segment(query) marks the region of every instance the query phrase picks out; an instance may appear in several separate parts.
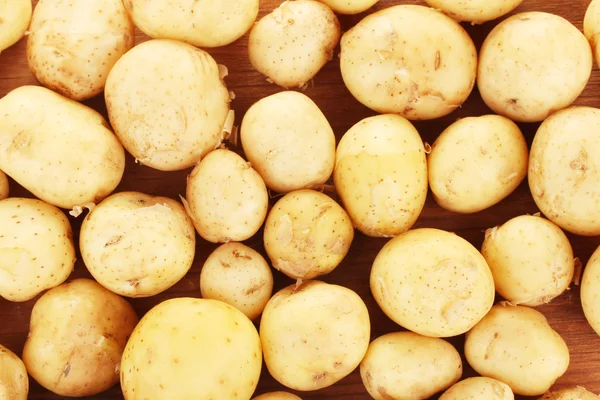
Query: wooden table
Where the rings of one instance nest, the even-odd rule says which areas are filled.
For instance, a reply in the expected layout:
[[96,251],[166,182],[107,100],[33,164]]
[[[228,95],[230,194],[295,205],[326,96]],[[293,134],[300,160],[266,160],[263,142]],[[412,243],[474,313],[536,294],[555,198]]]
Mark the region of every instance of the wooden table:
[[[571,350],[571,362],[569,370],[556,384],[556,388],[572,385],[581,385],[596,393],[600,393],[600,340],[587,323],[582,312],[578,287],[573,287],[550,304],[539,308],[547,317],[554,328],[563,336]],[[485,229],[502,223],[515,216],[538,212],[525,182],[506,200],[486,211],[472,215],[458,215],[444,210],[437,206],[430,196],[416,227],[433,227],[456,232],[479,248],[482,242]],[[369,290],[369,275],[372,261],[386,240],[367,238],[357,233],[350,252],[342,264],[322,280],[350,287],[366,301],[372,321],[372,337],[399,330],[398,326],[386,317],[376,304]],[[338,138],[349,128],[361,119],[374,114],[355,100],[345,88],[339,70],[339,59],[335,58],[319,73],[305,93],[318,104],[331,123]],[[250,66],[247,55],[247,37],[231,45],[210,51],[218,62],[227,66],[230,74],[226,79],[229,89],[234,91],[236,96],[232,106],[237,114],[236,123],[239,124],[244,113],[252,103],[281,89],[269,83]],[[128,157],[125,176],[117,191],[133,190],[176,198],[185,192],[187,171],[168,173],[156,171],[136,164],[132,158]],[[27,335],[30,312],[36,299],[23,303],[11,303],[0,298],[0,343],[20,354]],[[130,300],[140,316],[160,302],[171,297],[189,296],[200,297],[199,274],[204,260],[216,246],[198,239],[195,264],[186,277],[171,289],[155,297]],[[23,40],[0,55],[0,96],[21,85],[37,83],[28,68],[25,55],[25,41]],[[568,19],[580,29],[589,0],[524,0],[518,11],[544,11],[558,14]],[[444,128],[460,117],[481,115],[489,112],[475,89],[463,107],[444,119],[415,123],[424,140],[431,143]],[[357,370],[335,386],[316,392],[302,394],[303,399],[369,399]],[[576,104],[600,107],[600,72],[595,68],[588,86]],[[600,238],[586,238],[569,235],[577,257],[585,264],[600,242]],[[492,22],[479,26],[464,25],[479,46],[496,23]],[[285,389],[268,375],[265,367],[257,392]],[[30,399],[53,399],[58,398],[31,381]],[[372,10],[382,9],[394,4],[422,4],[422,1],[382,0]],[[122,399],[120,388],[116,386],[107,392],[91,398],[96,399]],[[261,0],[261,16],[273,9],[280,0]],[[275,271],[276,290],[292,283],[290,279]],[[521,126],[530,144],[538,124],[525,124]],[[90,276],[82,262],[79,261],[71,278]],[[340,17],[344,29],[348,29],[363,16]],[[106,115],[102,96],[86,102]],[[264,253],[260,233],[246,243]],[[32,196],[11,181],[12,196]],[[74,227],[76,240],[81,220],[70,217]],[[463,337],[450,339],[462,351]],[[149,39],[138,31],[136,37],[136,44]],[[465,377],[474,375],[465,361]]]

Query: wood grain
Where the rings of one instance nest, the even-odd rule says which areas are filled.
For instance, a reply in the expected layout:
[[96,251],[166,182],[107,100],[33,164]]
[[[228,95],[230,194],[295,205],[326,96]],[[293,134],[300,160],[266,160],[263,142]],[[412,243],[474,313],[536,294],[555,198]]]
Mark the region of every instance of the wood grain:
[[[572,385],[581,385],[596,393],[600,393],[600,339],[588,325],[582,312],[578,288],[574,287],[550,304],[538,308],[548,317],[551,324],[565,339],[571,349],[571,362],[569,370],[556,384],[556,388]],[[530,195],[528,187],[525,182],[509,198],[488,210],[472,215],[459,215],[443,210],[430,197],[416,227],[433,227],[456,232],[480,249],[485,229],[502,223],[515,216],[538,211]],[[372,261],[386,240],[367,238],[358,233],[350,251],[343,264],[322,280],[350,287],[366,301],[372,320],[372,337],[399,330],[398,326],[388,319],[378,307],[369,291],[369,275]],[[334,59],[319,73],[305,93],[318,104],[331,123],[338,138],[350,127],[363,118],[375,114],[355,100],[346,89],[340,75],[338,57]],[[247,36],[232,45],[210,51],[218,62],[228,66],[230,74],[226,80],[228,86],[236,95],[233,105],[237,115],[237,125],[251,104],[263,97],[282,89],[270,84],[250,66],[247,55]],[[165,173],[141,166],[128,157],[125,176],[117,191],[133,190],[176,198],[185,191],[185,182],[188,171]],[[23,303],[11,303],[0,298],[0,342],[20,355],[27,335],[30,312],[36,299]],[[184,296],[200,297],[199,276],[202,264],[215,246],[198,239],[197,251],[194,266],[184,279],[171,289],[153,298],[130,300],[140,316],[165,299]],[[25,55],[25,41],[23,40],[0,55],[0,96],[21,85],[37,83],[28,68]],[[490,112],[475,90],[463,107],[444,119],[415,123],[424,140],[430,143],[450,124],[460,117],[481,115]],[[544,11],[562,15],[581,29],[588,0],[525,0],[517,11]],[[333,387],[300,395],[305,399],[369,399],[357,370]],[[600,107],[600,72],[595,68],[588,86],[576,104]],[[585,264],[600,242],[600,238],[586,238],[569,235],[576,254]],[[496,22],[492,22],[479,26],[464,25],[479,46]],[[264,370],[257,393],[284,389]],[[32,380],[30,399],[54,399],[59,397],[43,389]],[[90,399],[123,399],[120,390],[117,386],[106,392]],[[422,4],[422,1],[399,1],[381,0],[372,10],[380,9],[397,4]],[[85,103],[106,115],[102,95]],[[538,124],[521,124],[522,129],[530,144]],[[282,1],[262,0],[261,5],[261,16],[270,11]],[[343,28],[348,29],[365,15],[340,18]],[[246,243],[264,254],[260,233]],[[79,260],[72,277],[90,277],[85,267]],[[276,290],[292,283],[289,279],[276,272]],[[32,196],[11,181],[12,196]],[[450,340],[462,352],[463,336]],[[71,218],[76,234],[76,241],[81,219]],[[138,31],[136,37],[137,44],[148,39]],[[465,377],[475,375],[465,362]]]

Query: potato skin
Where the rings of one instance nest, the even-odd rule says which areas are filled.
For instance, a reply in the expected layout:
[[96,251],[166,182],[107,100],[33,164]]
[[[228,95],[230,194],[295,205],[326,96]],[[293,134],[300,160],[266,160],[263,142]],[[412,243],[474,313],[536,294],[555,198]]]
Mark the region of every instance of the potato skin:
[[372,342],[360,366],[360,371],[363,383],[371,396],[377,400],[400,399],[413,400],[428,399],[436,393],[449,387],[461,378],[463,370],[460,355],[451,344],[441,339],[422,336],[411,332],[396,332],[381,336]]
[[583,24],[584,34],[588,40],[592,48],[593,53],[595,57],[597,65],[600,65],[600,41],[598,41],[598,37],[600,34],[600,0],[592,0],[589,5],[586,12]]
[[566,388],[552,392],[548,392],[541,397],[540,400],[596,400],[600,399],[600,397],[588,391],[582,387],[578,386],[576,387]]
[[320,1],[328,6],[337,13],[342,14],[357,14],[365,11],[377,3],[380,0],[318,0]]
[[438,9],[446,14],[455,20],[471,22],[475,24],[479,24],[499,18],[512,11],[520,5],[523,0],[424,0],[432,7]]
[[17,42],[23,37],[29,26],[32,14],[32,0],[0,0],[0,15],[2,15],[3,22],[0,26],[0,53]]
[[134,25],[130,20],[121,0],[101,0],[89,2],[58,0],[39,0],[34,10],[27,42],[27,56],[30,69],[41,84],[67,97],[80,101],[96,96],[103,91],[108,74],[119,58],[134,46]]
[[10,193],[9,188],[9,184],[8,179],[5,173],[1,171],[0,172],[0,200],[2,200],[8,198]]
[[123,174],[125,165],[125,156],[123,148],[101,115],[92,109],[40,86],[23,86],[10,92],[0,100],[0,107],[3,111],[0,120],[0,168],[17,182],[43,201],[59,207],[69,209],[89,203],[99,202],[111,193],[119,184]]
[[508,385],[492,378],[480,377],[472,377],[459,382],[454,385],[441,395],[440,400],[478,400],[482,399],[491,400],[514,400],[514,394]]
[[255,400],[302,400],[301,398],[293,394],[285,392],[280,391],[278,392],[271,392],[260,395],[252,399]]
[[581,285],[581,291],[580,295],[583,309],[587,321],[597,334],[600,335],[600,293],[598,289],[600,285],[600,247],[598,247],[589,260],[584,270]]
[[30,375],[45,388],[61,396],[78,397],[91,396],[107,390],[119,381],[119,367],[123,350],[132,331],[138,322],[138,318],[130,304],[122,298],[89,279],[77,279],[48,291],[37,301],[32,311],[29,335],[23,351],[23,360]]
[[28,375],[24,364],[20,358],[4,346],[0,345],[0,364],[2,367],[0,370],[0,399],[11,400],[27,400],[29,389],[29,384]]

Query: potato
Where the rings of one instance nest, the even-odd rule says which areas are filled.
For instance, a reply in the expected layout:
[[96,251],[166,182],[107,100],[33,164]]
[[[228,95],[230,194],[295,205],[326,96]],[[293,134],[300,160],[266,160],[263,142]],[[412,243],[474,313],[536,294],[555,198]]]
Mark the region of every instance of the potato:
[[27,42],[27,56],[30,69],[41,84],[67,97],[77,100],[84,100],[100,94],[104,89],[108,74],[119,58],[134,46],[134,27],[121,0],[98,0],[93,2],[44,0],[39,0],[34,10]]
[[327,195],[313,190],[299,190],[287,194],[276,203],[267,218],[264,231],[264,246],[273,266],[291,278],[298,279],[310,279],[330,273],[340,264],[348,252],[354,237],[354,229],[350,219],[343,208]]
[[29,333],[23,352],[23,360],[30,375],[43,387],[61,396],[76,397],[90,396],[107,390],[118,382],[121,356],[128,338],[138,321],[135,311],[127,301],[104,288],[94,281],[86,279],[77,279],[48,291],[37,301],[32,310]]
[[436,393],[449,387],[460,379],[463,371],[461,358],[458,352],[451,344],[441,339],[425,337],[411,332],[396,332],[381,336],[372,342],[360,366],[360,371],[363,383],[371,396],[377,400],[401,399],[410,400],[428,399]]
[[178,298],[165,301],[152,308],[142,319],[134,331],[126,346],[121,365],[121,384],[125,400],[148,398],[209,400],[214,399],[250,399],[259,379],[262,363],[261,345],[259,335],[251,321],[235,308],[220,301],[189,298]]
[[23,37],[29,26],[32,13],[32,0],[0,0],[0,14],[2,17],[2,23],[0,23],[0,53],[17,42]]
[[600,399],[600,397],[588,391],[584,387],[576,387],[566,388],[552,392],[548,392],[539,400],[596,400]]
[[507,118],[494,115],[486,115],[479,117],[469,117],[461,119],[449,126],[435,141],[428,157],[429,182],[436,202],[443,208],[460,213],[475,213],[491,207],[504,199],[516,189],[527,175],[528,157],[528,148],[524,137],[518,126]]
[[39,86],[23,86],[10,92],[0,100],[0,133],[0,169],[40,199],[55,206],[68,209],[100,201],[110,194],[119,184],[123,174],[125,165],[125,156],[123,148],[102,116],[92,109]]
[[600,34],[600,0],[592,0],[589,5],[586,12],[583,25],[584,33],[590,44],[592,48],[597,63],[600,65],[600,41],[598,41],[598,37]]
[[153,38],[173,39],[186,42],[199,47],[215,47],[224,46],[235,41],[244,35],[252,26],[259,12],[259,0],[125,0],[124,3],[137,27],[147,35]]
[[513,305],[521,305],[536,306],[547,303],[562,294],[569,286],[573,278],[575,261],[572,248],[568,239],[561,229],[550,221],[538,216],[523,215],[514,218],[500,226],[487,230],[481,251],[491,270],[494,280],[496,291]]
[[315,103],[304,94],[292,91],[284,91],[264,98],[252,105],[243,118],[240,135],[245,155],[264,180],[268,188],[277,192],[284,193],[299,189],[315,187],[326,182],[332,174],[335,160],[335,148],[336,142],[334,133],[326,118]]
[[457,383],[445,392],[442,395],[438,400],[478,400],[482,399],[491,400],[514,400],[514,394],[508,385],[497,380],[483,377],[472,377]]
[[224,149],[218,149],[208,154],[193,170],[188,178],[186,191],[187,203],[187,209],[199,234],[206,240],[214,243],[234,241],[243,241],[250,238],[260,229],[267,215],[269,196],[264,182],[258,173],[241,157],[232,151]]
[[334,175],[334,181],[337,192],[355,226],[365,235],[377,237],[393,237],[411,228],[419,216],[424,206],[427,194],[427,166],[424,146],[419,134],[409,121],[397,115],[387,114],[364,119],[352,127],[341,139],[337,148]]
[[422,335],[434,337],[448,337],[460,335],[468,331],[483,318],[492,307],[495,295],[493,277],[483,257],[469,242],[454,234],[436,229],[423,228],[409,231],[398,236],[388,242],[377,255],[371,271],[370,286],[375,300],[390,319],[407,329]]
[[470,365],[480,375],[496,379],[508,385],[516,395],[537,396],[547,391],[559,377],[565,373],[569,364],[569,351],[566,344],[557,332],[553,330],[542,313],[528,307],[496,305],[467,335],[465,345],[465,355]]
[[146,297],[155,295],[166,290],[182,279],[192,266],[195,252],[195,231],[191,220],[180,203],[166,197],[155,197],[136,192],[121,192],[106,199],[93,209],[84,220],[80,232],[80,248],[84,263],[94,278],[102,285],[116,294],[131,297]]
[[27,372],[23,362],[20,358],[4,346],[0,345],[0,399],[7,400],[27,400],[29,389],[29,382]]
[[241,311],[251,320],[257,318],[263,311],[272,294],[273,284],[273,277],[270,267],[262,256],[255,250],[241,243],[230,242],[217,248],[205,261],[200,274],[200,286],[202,298],[219,300],[231,305]]
[[2,200],[8,197],[9,197],[9,184],[8,179],[5,173],[1,171],[0,172],[0,200]]
[[377,3],[380,0],[318,0],[320,1],[328,6],[337,13],[342,14],[357,14],[365,11]]
[[479,24],[499,18],[512,11],[520,5],[523,0],[424,0],[432,7],[438,9],[456,20],[471,22],[475,24]]
[[252,399],[255,400],[302,400],[301,398],[293,394],[279,391],[280,392],[271,392],[260,395]]
[[222,140],[224,127],[229,111],[230,97],[215,61],[209,54],[188,44],[171,40],[150,40],[135,47],[124,55],[111,70],[106,83],[105,98],[110,121],[117,135],[125,147],[140,163],[159,170],[169,171],[185,169],[194,165],[209,152],[216,148]]
[[45,290],[59,285],[64,282],[73,270],[76,259],[71,226],[66,216],[57,208],[38,200],[14,197],[0,201],[0,270],[0,296],[10,301],[19,302],[30,300]]
[[567,20],[559,16],[542,12],[528,12],[515,15],[498,24],[486,38],[481,48],[478,75],[478,87],[484,101],[494,112],[518,122],[540,122],[557,110],[565,108],[575,101],[585,87],[590,77],[592,68],[592,52],[584,35]]
[[317,281],[307,281],[299,285],[293,285],[283,289],[274,295],[268,303],[263,313],[260,324],[260,334],[266,365],[271,375],[282,384],[295,390],[312,391],[331,386],[352,372],[360,363],[368,349],[370,336],[370,323],[368,311],[362,299],[353,291],[344,287]]
[[589,260],[583,273],[580,296],[584,313],[587,320],[590,325],[599,336],[600,334],[600,293],[598,289],[600,285],[600,247],[598,247]]
[[473,89],[476,77],[477,55],[475,46],[468,34],[459,24],[443,14],[427,7],[414,5],[399,5],[383,9],[368,16],[343,35],[341,42],[341,73],[346,86],[355,98],[368,107],[380,113],[395,113],[412,120],[427,120],[442,117],[452,112],[465,101]]
[[285,88],[296,87],[302,87],[319,72],[322,67],[333,58],[333,53],[340,39],[340,27],[338,19],[330,8],[320,2],[312,0],[298,0],[294,1],[284,1],[280,6],[257,22],[252,29],[249,36],[248,51],[251,64],[271,81]]
[[597,133],[600,129],[600,109],[584,107],[574,107],[554,114],[541,124],[536,134],[531,147],[528,176],[530,189],[536,204],[545,216],[562,228],[578,235],[591,236],[600,235],[600,161],[594,156],[600,152],[600,138]]

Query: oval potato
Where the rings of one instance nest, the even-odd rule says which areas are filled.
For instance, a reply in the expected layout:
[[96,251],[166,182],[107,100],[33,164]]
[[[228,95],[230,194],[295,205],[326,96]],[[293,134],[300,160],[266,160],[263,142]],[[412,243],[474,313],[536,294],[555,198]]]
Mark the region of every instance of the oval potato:
[[578,386],[576,387],[566,388],[552,392],[548,392],[541,397],[540,400],[596,400],[600,399],[600,396],[599,396],[588,391],[582,387]]
[[318,0],[320,1],[328,6],[337,13],[342,14],[356,14],[361,13],[365,11],[377,3],[380,0]]
[[5,173],[1,171],[0,172],[0,200],[6,199],[9,195],[10,191],[9,190],[9,184],[8,179]]
[[439,400],[514,400],[514,394],[508,385],[492,378],[480,377],[472,377],[459,382],[443,393]]
[[595,332],[600,336],[600,292],[598,289],[600,286],[600,247],[598,247],[589,260],[584,270],[581,285],[581,290],[580,294],[583,311],[588,322]]
[[521,4],[523,0],[425,0],[430,6],[440,10],[454,19],[460,21],[464,21],[471,22],[475,24],[479,24],[499,18],[511,12]]
[[0,366],[3,366],[0,370],[0,399],[7,400],[28,400],[29,384],[28,375],[24,364],[18,356],[4,346],[0,345]]
[[0,53],[17,42],[24,36],[30,24],[32,13],[32,0],[0,0],[0,13],[3,22],[0,26]]
[[279,391],[280,392],[271,392],[260,395],[252,399],[255,400],[302,400],[301,398],[293,394]]
[[585,16],[583,26],[585,35],[589,42],[591,46],[596,59],[597,64],[600,65],[600,41],[598,41],[598,37],[600,34],[600,0],[592,0],[589,4]]

